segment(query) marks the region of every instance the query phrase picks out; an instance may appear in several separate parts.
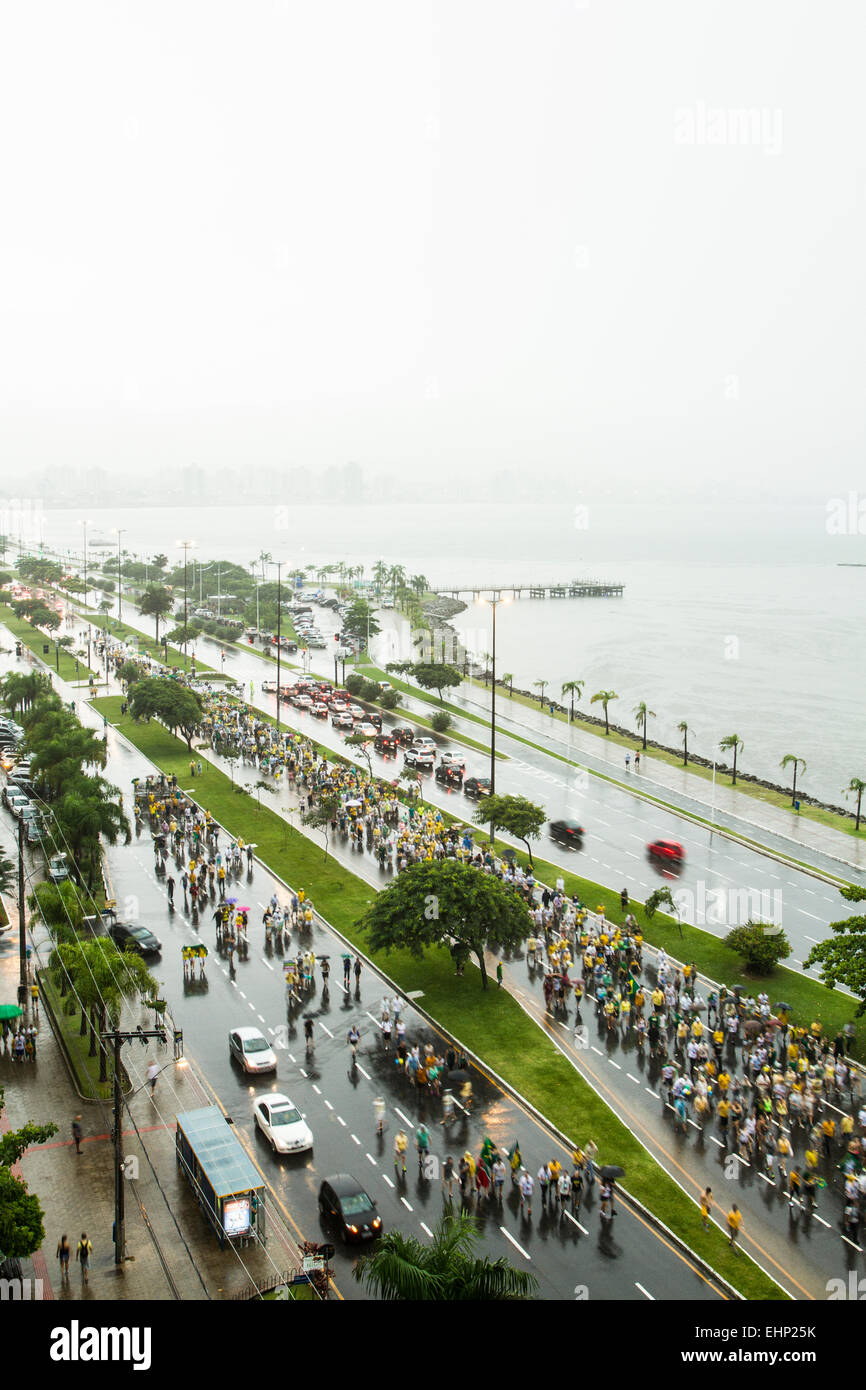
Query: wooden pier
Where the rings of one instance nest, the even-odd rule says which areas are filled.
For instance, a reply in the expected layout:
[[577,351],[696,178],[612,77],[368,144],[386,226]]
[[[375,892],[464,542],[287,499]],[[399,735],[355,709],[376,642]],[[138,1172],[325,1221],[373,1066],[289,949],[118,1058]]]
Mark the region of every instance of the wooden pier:
[[574,580],[564,584],[517,584],[481,585],[474,583],[462,585],[432,586],[433,593],[456,598],[470,593],[474,598],[488,594],[510,594],[516,599],[525,597],[532,599],[550,598],[557,599],[593,597],[599,598],[622,597],[625,585],[592,579],[588,580]]

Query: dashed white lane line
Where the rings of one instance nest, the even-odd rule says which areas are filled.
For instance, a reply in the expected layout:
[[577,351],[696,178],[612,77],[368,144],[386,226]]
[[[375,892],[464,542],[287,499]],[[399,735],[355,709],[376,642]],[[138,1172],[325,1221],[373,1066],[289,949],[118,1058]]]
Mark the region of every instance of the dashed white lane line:
[[500,1231],[510,1242],[524,1257],[527,1261],[531,1261],[531,1257],[504,1226],[500,1226]]
[[275,1029],[269,1026],[268,1025],[267,1030],[273,1037],[275,1034]]
[[589,1233],[585,1227],[569,1212],[565,1212],[566,1217],[581,1230],[582,1234],[588,1235]]
[[365,1079],[370,1080],[370,1076],[360,1064],[356,1062],[357,1069]]
[[270,962],[268,962],[264,957],[260,958],[262,962],[269,970],[273,971],[273,967]]
[[723,1148],[726,1146],[714,1136],[710,1135],[711,1141],[715,1143],[718,1147]]
[[814,1219],[815,1219],[828,1229],[831,1229],[831,1224],[813,1212]]
[[640,1084],[639,1078],[634,1077],[631,1073],[627,1073],[628,1079],[632,1080],[636,1084]]
[[411,1127],[412,1121],[401,1111],[395,1106],[394,1108],[395,1112],[405,1123]]
[[333,1106],[326,1098],[324,1101],[325,1107],[332,1111],[333,1111]]
[[815,944],[820,944],[817,939],[809,935],[804,933],[805,939]]
[[368,1152],[366,1152],[366,1157],[374,1167],[377,1166],[377,1160]]
[[366,1011],[366,1016],[371,1019],[371,1021],[378,1027],[380,1022],[376,1018],[370,1011]]
[[265,1023],[264,1017],[260,1014],[257,1013],[257,1016],[262,1023]]
[[608,1058],[609,1063],[619,1070],[623,1070],[622,1069],[621,1065],[616,1062],[611,1058]]
[[862,1253],[862,1248],[847,1237],[843,1235],[842,1239],[860,1253]]
[[645,1091],[657,1099],[657,1093],[651,1088],[645,1085]]
[[293,1064],[296,1064],[296,1059],[293,1054],[289,1053],[288,1055],[290,1060]]
[[424,1222],[420,1222],[421,1227],[427,1235],[428,1237],[433,1238],[433,1233],[430,1229]]
[[645,1297],[651,1301],[656,1301],[654,1296],[649,1293],[639,1282],[635,1281],[635,1286]]
[[233,987],[237,989],[238,987],[237,983],[233,978],[230,982]]
[[822,920],[820,916],[816,914],[811,913],[804,909],[800,909],[801,913],[814,919],[815,920],[820,921]]
[[388,1176],[387,1174],[382,1174],[383,1180],[387,1183],[389,1187],[394,1188],[394,1184],[392,1180]]
[[245,1000],[248,998],[243,990],[239,990],[241,997]]
[[413,1208],[404,1196],[401,1196],[401,1202],[406,1208],[409,1212],[413,1212]]
[[775,1185],[774,1181],[766,1175],[762,1173],[759,1173],[758,1176],[763,1180],[772,1186],[776,1186]]
[[337,1115],[337,1119],[341,1126],[346,1127],[346,1123],[345,1121],[341,1116]]
[[602,1050],[597,1047],[593,1044],[591,1044],[591,1049],[600,1056],[603,1056]]
[[361,1142],[353,1132],[350,1136],[354,1142],[360,1147],[361,1146]]
[[327,1027],[326,1025],[319,1020],[320,1026],[331,1039],[333,1039],[334,1035]]
[[317,1093],[315,1094],[321,1095],[321,1091],[319,1087],[314,1083],[312,1083],[312,1089]]

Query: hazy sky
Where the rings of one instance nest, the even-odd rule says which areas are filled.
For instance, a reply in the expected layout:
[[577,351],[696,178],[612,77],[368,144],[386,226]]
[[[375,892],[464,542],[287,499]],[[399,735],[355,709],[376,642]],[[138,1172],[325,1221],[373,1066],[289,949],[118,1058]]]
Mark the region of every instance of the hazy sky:
[[153,463],[345,463],[412,470],[544,465],[625,482],[652,477],[756,481],[771,493],[856,486],[863,472],[865,94],[861,71],[866,22],[863,3],[789,0],[535,0],[317,0],[147,0],[33,0],[4,8],[0,57],[0,447],[4,464],[99,463],[128,472]]

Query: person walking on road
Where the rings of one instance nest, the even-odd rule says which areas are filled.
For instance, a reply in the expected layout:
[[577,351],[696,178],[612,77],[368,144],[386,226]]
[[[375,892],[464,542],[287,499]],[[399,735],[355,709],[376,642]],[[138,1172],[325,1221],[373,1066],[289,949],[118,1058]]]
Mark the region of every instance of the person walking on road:
[[729,1234],[729,1246],[734,1247],[742,1228],[742,1215],[738,1208],[737,1204],[733,1204],[727,1215],[727,1223]]
[[356,954],[353,967],[354,973],[356,991],[359,990],[362,967],[360,957]]
[[406,1171],[406,1155],[408,1144],[408,1139],[404,1130],[400,1129],[395,1136],[394,1145],[394,1162],[395,1170],[402,1168],[402,1173],[405,1177]]
[[92,1243],[88,1239],[86,1232],[82,1232],[76,1251],[76,1261],[80,1263],[84,1283],[88,1285],[89,1279],[89,1262],[93,1249]]
[[532,1210],[531,1204],[534,1187],[534,1182],[532,1177],[528,1170],[524,1170],[519,1182],[521,1212],[525,1207],[527,1218],[531,1220]]
[[158,1063],[152,1059],[147,1068],[147,1081],[150,1085],[151,1097],[153,1098],[158,1077],[160,1070]]
[[76,1148],[76,1153],[80,1156],[81,1150],[82,1131],[81,1120],[81,1115],[77,1114],[72,1121],[72,1133]]
[[166,880],[167,892],[170,910],[174,908],[174,902],[175,880],[173,876],[169,874]]
[[701,1209],[702,1225],[705,1230],[709,1230],[709,1222],[712,1205],[712,1189],[708,1186],[704,1190],[701,1196],[700,1205]]
[[71,1253],[71,1248],[68,1241],[67,1235],[64,1233],[61,1237],[57,1247],[56,1256],[60,1263],[61,1284],[67,1283],[69,1275],[69,1264]]

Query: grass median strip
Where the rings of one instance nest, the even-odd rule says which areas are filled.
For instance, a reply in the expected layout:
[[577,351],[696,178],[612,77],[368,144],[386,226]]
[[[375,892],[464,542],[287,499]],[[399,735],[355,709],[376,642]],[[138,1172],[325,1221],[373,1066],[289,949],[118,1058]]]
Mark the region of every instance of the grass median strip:
[[[628,1189],[749,1299],[777,1299],[785,1295],[752,1261],[732,1253],[720,1231],[703,1232],[698,1209],[665,1173],[506,991],[480,990],[477,971],[456,978],[450,954],[443,948],[418,961],[407,951],[394,952],[376,961],[405,993],[422,990],[425,1007],[448,1033],[456,1036],[513,1085],[557,1127],[580,1143],[594,1137],[603,1161],[618,1161],[626,1168]],[[307,889],[317,910],[351,942],[365,946],[356,924],[376,892],[298,831],[291,831],[283,818],[235,789],[229,779],[210,763],[190,791],[233,834],[256,843],[258,858],[291,884]],[[139,750],[167,774],[176,774],[181,785],[189,787],[189,754],[184,743],[155,722],[137,725],[129,716],[120,717],[120,698],[108,697],[93,702]]]
[[72,682],[92,674],[86,663],[70,655],[65,648],[56,646],[54,638],[45,633],[22,618],[17,618],[10,605],[0,604],[0,619],[16,640],[20,641],[32,651],[46,666],[55,671],[64,680]]

